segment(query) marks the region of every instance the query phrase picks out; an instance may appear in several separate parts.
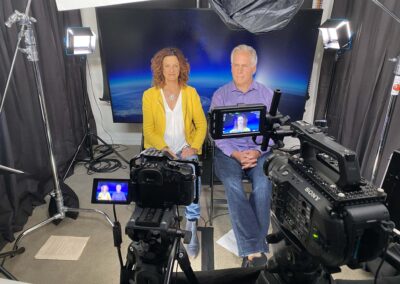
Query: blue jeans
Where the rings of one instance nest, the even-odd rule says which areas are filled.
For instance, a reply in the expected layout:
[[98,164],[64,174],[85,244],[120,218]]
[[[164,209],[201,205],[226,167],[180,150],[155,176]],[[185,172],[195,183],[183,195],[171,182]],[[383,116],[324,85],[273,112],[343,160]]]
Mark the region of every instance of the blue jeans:
[[[199,194],[199,199],[197,204],[193,203],[187,206],[186,207],[185,213],[186,219],[190,220],[199,219],[200,217],[200,204],[201,184],[201,179],[202,178],[198,177],[197,182],[198,182]],[[196,155],[191,155],[193,156],[189,156],[184,160],[194,160],[198,161],[198,156]],[[181,152],[178,152],[177,155],[180,160],[181,158]],[[196,189],[194,186],[194,197]]]
[[[233,229],[237,241],[239,256],[244,257],[253,253],[264,252],[268,252],[268,246],[266,241],[270,220],[270,204],[272,185],[263,171],[263,165],[266,158],[269,154],[265,154],[258,158],[257,164],[254,168],[242,170],[240,163],[233,158],[227,156],[217,147],[214,159],[215,171],[216,175],[222,182],[225,188],[230,216]],[[247,197],[243,187],[242,180],[243,175],[247,175],[252,183],[252,192],[249,199]]]

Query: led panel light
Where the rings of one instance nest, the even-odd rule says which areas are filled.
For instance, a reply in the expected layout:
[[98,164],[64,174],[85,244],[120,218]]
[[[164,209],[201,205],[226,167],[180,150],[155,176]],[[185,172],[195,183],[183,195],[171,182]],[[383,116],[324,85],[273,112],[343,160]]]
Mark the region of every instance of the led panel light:
[[71,27],[67,28],[66,37],[66,51],[67,55],[84,55],[93,53],[95,50],[96,36],[89,27]]
[[348,20],[344,19],[329,19],[322,24],[319,28],[322,34],[323,42],[325,49],[349,49],[351,46],[351,35],[350,24]]

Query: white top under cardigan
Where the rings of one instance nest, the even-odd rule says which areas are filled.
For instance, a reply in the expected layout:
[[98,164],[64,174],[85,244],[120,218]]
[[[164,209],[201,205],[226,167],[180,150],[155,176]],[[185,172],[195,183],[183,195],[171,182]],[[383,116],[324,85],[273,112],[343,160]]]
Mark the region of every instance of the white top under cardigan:
[[174,153],[178,153],[180,151],[186,146],[188,145],[185,139],[184,123],[182,107],[182,95],[180,91],[177,102],[173,110],[171,110],[165,98],[163,91],[161,90],[162,96],[164,104],[164,108],[166,116],[166,126],[164,136],[165,141],[168,146]]

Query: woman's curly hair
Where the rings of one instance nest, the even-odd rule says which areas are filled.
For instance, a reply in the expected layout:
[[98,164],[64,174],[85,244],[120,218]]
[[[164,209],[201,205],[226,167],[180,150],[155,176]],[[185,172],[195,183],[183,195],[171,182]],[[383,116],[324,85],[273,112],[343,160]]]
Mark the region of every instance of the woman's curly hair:
[[176,56],[178,60],[180,69],[180,73],[178,78],[178,82],[180,86],[185,86],[189,78],[190,65],[180,49],[173,47],[167,47],[169,48],[164,48],[159,51],[155,54],[151,60],[151,68],[153,75],[153,86],[160,88],[164,87],[165,83],[165,79],[163,75],[163,59],[167,56]]

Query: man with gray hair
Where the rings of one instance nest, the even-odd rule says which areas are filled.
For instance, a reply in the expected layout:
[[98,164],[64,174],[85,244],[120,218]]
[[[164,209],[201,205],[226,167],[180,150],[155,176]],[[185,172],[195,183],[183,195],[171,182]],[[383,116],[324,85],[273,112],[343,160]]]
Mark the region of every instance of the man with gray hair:
[[[265,254],[269,251],[266,241],[270,220],[270,210],[271,184],[263,171],[263,165],[269,151],[262,152],[259,146],[255,145],[250,136],[240,138],[222,139],[216,141],[216,151],[214,159],[216,176],[222,181],[225,188],[232,226],[237,242],[239,255],[243,258],[242,267],[251,267],[264,265],[267,261]],[[250,46],[242,44],[233,49],[231,55],[231,69],[233,81],[221,87],[214,93],[210,108],[225,106],[235,106],[239,104],[265,104],[268,112],[273,96],[272,90],[252,79],[256,71],[257,59],[256,51]],[[248,200],[242,182],[243,176],[247,176],[252,182],[252,192]]]

